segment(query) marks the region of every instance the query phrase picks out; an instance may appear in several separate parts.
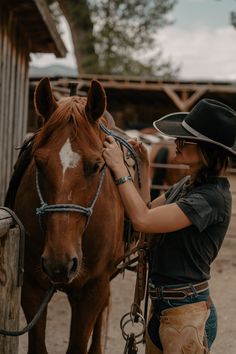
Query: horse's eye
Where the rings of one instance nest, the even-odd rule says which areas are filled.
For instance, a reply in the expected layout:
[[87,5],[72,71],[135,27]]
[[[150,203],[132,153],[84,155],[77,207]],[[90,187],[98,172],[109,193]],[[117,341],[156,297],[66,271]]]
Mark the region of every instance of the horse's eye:
[[93,163],[92,172],[94,174],[98,171],[99,167],[99,164],[96,162],[94,165]]
[[38,169],[42,169],[47,163],[48,161],[48,157],[43,157],[42,159],[42,156],[35,155],[34,157],[35,163]]
[[84,172],[86,176],[90,176],[96,174],[98,172],[99,168],[99,163],[97,162],[88,162],[84,163]]

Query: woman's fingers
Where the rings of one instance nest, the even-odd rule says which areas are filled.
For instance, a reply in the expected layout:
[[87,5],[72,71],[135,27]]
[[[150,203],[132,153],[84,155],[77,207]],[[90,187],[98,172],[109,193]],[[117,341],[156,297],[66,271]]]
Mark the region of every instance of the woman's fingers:
[[114,173],[119,170],[123,168],[124,163],[123,158],[123,154],[121,150],[119,145],[116,142],[114,138],[110,136],[106,136],[103,146],[102,154],[105,161],[108,166],[112,169]]
[[103,144],[104,147],[108,147],[112,144],[111,143],[105,140]]
[[121,154],[121,150],[119,145],[116,143],[115,139],[111,136],[106,136],[106,137],[103,143],[103,153],[108,153],[109,151],[109,155],[112,154],[120,155]]
[[134,148],[138,146],[139,145],[139,141],[138,143],[137,139],[132,139],[128,140],[128,143],[134,147]]
[[144,144],[142,142],[140,145],[140,149],[142,153],[148,153],[148,151]]
[[141,154],[147,151],[146,147],[144,145],[141,141],[134,140],[130,140],[128,141],[130,145],[132,145],[136,152],[139,154],[141,153]]
[[105,140],[104,142],[113,143],[115,143],[115,139],[110,135],[106,135]]

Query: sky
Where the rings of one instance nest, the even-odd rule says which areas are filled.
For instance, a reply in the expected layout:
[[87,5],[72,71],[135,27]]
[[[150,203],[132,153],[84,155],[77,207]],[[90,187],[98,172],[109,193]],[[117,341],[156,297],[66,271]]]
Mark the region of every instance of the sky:
[[[236,81],[236,30],[230,24],[230,11],[236,10],[236,0],[179,0],[173,11],[167,15],[175,23],[159,31],[156,35],[158,42],[161,46],[163,54],[163,58],[170,59],[173,64],[180,67],[179,78],[185,80],[209,80]],[[65,20],[62,20],[61,26],[62,36],[69,52],[66,58],[62,59],[56,59],[54,55],[31,55],[32,60],[31,64],[35,66],[46,66],[52,64],[62,64],[74,67],[76,66],[68,26]]]

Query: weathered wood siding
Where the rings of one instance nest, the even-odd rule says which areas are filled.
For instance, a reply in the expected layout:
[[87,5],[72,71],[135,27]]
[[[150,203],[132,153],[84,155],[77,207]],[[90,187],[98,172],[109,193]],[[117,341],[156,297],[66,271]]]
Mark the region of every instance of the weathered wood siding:
[[[21,288],[18,283],[18,267],[19,257],[20,237],[19,239],[20,232],[19,227],[14,225],[13,219],[9,213],[3,210],[0,210],[0,307],[1,311],[0,320],[0,328],[9,331],[15,331],[19,330],[20,297]],[[18,354],[18,337],[13,337],[0,335],[0,354]]]
[[0,205],[2,205],[9,181],[18,152],[16,148],[20,146],[26,133],[27,127],[28,95],[28,72],[29,50],[29,44],[27,39],[19,26],[18,22],[13,12],[9,12],[8,8],[1,7],[0,16],[0,105],[0,160],[1,164],[0,173]]

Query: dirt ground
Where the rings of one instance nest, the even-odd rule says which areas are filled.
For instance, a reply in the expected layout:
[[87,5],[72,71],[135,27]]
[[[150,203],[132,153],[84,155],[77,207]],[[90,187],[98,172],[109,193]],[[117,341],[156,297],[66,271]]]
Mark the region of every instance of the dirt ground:
[[[233,210],[231,222],[226,238],[218,256],[212,266],[210,285],[211,290],[211,294],[217,308],[218,314],[218,334],[212,348],[211,354],[236,354],[236,308],[235,303],[236,287],[236,176],[230,177],[233,196]],[[129,312],[133,297],[135,278],[134,274],[130,272],[126,272],[125,277],[119,276],[113,280],[111,285],[112,295],[110,314],[109,319],[107,340],[105,348],[105,354],[123,354],[125,342],[122,337],[120,327],[120,319],[125,313]],[[65,354],[67,349],[69,327],[70,311],[65,295],[61,293],[57,293],[54,297],[49,306],[47,330],[47,346],[49,354]],[[20,347],[19,354],[27,354],[27,334],[20,338]],[[144,345],[140,343],[138,353],[144,354]],[[21,327],[26,323],[22,314],[21,319]]]

